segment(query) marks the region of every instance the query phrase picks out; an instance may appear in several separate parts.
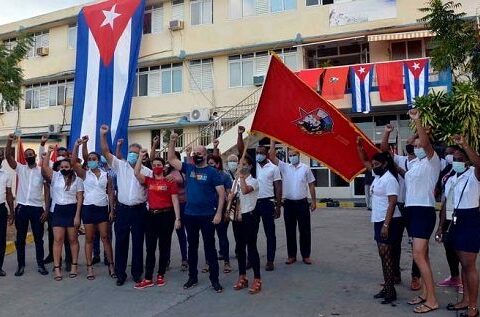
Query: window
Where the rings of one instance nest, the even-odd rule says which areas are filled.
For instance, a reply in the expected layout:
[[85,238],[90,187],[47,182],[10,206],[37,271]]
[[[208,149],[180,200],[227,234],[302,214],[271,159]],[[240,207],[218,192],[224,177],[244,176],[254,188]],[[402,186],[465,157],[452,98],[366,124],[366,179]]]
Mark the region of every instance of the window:
[[191,25],[212,24],[213,22],[213,4],[212,0],[191,0]]
[[291,10],[295,10],[297,0],[229,0],[229,17],[233,19],[249,16],[259,15],[271,12],[279,12]]
[[77,26],[75,25],[71,26],[70,25],[68,29],[67,40],[67,47],[70,49],[74,49],[76,48],[77,36]]
[[292,71],[296,71],[298,68],[297,53],[297,49],[295,48],[284,48],[286,49],[276,50],[275,53],[277,54],[281,57],[283,61]]
[[25,109],[30,109],[45,108],[50,106],[54,106],[72,104],[73,100],[73,79],[69,80],[55,81],[31,85],[25,87]]
[[161,70],[161,80],[162,94],[175,93],[182,91],[182,63],[177,63],[179,64],[162,65]]
[[143,29],[143,34],[158,33],[162,31],[163,29],[163,6],[161,3],[160,5],[154,6],[149,7],[145,9]]
[[210,59],[194,60],[190,61],[190,89],[194,91],[203,90],[209,90],[213,89],[213,60],[211,57]]
[[268,52],[258,52],[256,53],[244,54],[240,55],[230,56],[229,59],[229,75],[230,87],[236,87],[249,86],[253,85],[253,76],[260,75],[265,75],[267,70],[268,64]]
[[349,65],[369,62],[369,47],[368,43],[354,43],[345,42],[341,43],[331,43],[314,47],[306,48],[307,64],[307,68],[312,68]]
[[184,20],[184,0],[172,0],[172,20]]
[[136,85],[134,93],[134,96],[158,96],[161,94],[176,93],[182,91],[182,63],[170,64],[160,66],[156,66],[141,68],[137,71]]
[[17,44],[16,39],[17,38],[10,38],[12,39],[8,39],[3,42],[3,43],[5,47],[8,51],[12,50],[16,45]]
[[296,1],[298,0],[270,0],[270,11],[273,12],[279,12],[283,11],[292,10],[296,9]]
[[407,59],[424,57],[424,49],[422,40],[414,40],[410,41],[392,42],[391,45],[391,60],[400,60]]
[[323,5],[333,4],[334,2],[334,0],[306,0],[306,6]]
[[348,187],[351,185],[339,176],[335,173],[330,170],[319,162],[314,160],[310,160],[310,165],[313,173],[315,177],[315,187]]
[[39,32],[32,34],[32,45],[27,53],[27,58],[31,58],[39,56],[38,53],[38,48],[48,48],[49,46],[49,34],[48,30],[43,32]]

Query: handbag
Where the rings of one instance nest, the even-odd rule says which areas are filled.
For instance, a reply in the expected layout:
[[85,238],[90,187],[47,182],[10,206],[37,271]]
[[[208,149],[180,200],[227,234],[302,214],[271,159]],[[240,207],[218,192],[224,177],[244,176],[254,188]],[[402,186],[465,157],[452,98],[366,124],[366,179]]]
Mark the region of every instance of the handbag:
[[237,180],[235,180],[233,186],[234,190],[233,194],[234,192],[233,198],[230,199],[227,206],[225,218],[234,221],[238,222],[242,221],[242,218],[240,208],[240,200]]

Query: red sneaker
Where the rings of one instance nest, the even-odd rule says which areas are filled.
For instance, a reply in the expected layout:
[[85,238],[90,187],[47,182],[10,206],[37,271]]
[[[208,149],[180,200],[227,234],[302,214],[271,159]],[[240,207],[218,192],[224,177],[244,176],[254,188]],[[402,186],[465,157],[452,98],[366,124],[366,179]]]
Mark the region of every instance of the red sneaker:
[[164,281],[164,276],[160,275],[157,275],[157,279],[156,283],[158,287],[161,287],[165,285],[166,283],[165,279]]
[[154,284],[151,280],[147,280],[145,279],[140,282],[135,284],[134,288],[137,289],[142,289],[154,286]]

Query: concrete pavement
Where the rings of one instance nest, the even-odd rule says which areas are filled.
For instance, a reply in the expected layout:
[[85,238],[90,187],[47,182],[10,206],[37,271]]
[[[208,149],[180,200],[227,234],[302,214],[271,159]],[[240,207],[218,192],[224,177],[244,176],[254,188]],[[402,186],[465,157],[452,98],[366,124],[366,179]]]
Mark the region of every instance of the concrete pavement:
[[[117,287],[114,280],[108,277],[106,266],[97,264],[95,270],[97,277],[94,281],[86,280],[85,258],[82,249],[80,257],[79,277],[75,279],[64,278],[62,282],[54,282],[52,273],[45,278],[35,271],[33,245],[27,246],[27,264],[25,276],[18,278],[13,276],[16,266],[15,254],[6,257],[4,268],[9,276],[0,279],[0,316],[113,316],[117,317],[130,316],[140,317],[163,316],[309,316],[313,317],[330,316],[414,316],[411,306],[405,303],[416,294],[409,290],[411,253],[404,238],[402,262],[404,284],[397,286],[398,300],[395,305],[381,305],[372,297],[379,289],[379,284],[382,280],[381,267],[370,222],[370,213],[363,209],[347,209],[327,208],[317,210],[312,216],[312,257],[315,265],[307,266],[301,262],[288,266],[283,263],[286,257],[286,246],[283,220],[277,220],[277,245],[276,268],[273,272],[264,272],[266,249],[263,228],[259,234],[259,248],[262,264],[263,291],[259,294],[250,296],[246,290],[236,292],[232,288],[238,274],[236,260],[231,259],[235,271],[229,274],[221,273],[220,280],[225,289],[224,293],[216,294],[209,286],[208,275],[199,273],[199,285],[191,290],[183,290],[182,285],[187,279],[187,273],[180,271],[180,259],[176,234],[172,243],[172,266],[166,276],[167,285],[161,288],[155,287],[139,291],[134,289],[131,279],[122,287]],[[431,258],[436,282],[449,274],[442,246],[431,241]],[[457,316],[445,310],[446,303],[457,301],[456,290],[448,288],[437,288],[441,309],[427,315],[432,316]],[[230,229],[230,254],[234,254],[234,239]],[[199,267],[203,266],[203,250],[201,245]],[[248,271],[249,277],[253,281],[252,272]]]

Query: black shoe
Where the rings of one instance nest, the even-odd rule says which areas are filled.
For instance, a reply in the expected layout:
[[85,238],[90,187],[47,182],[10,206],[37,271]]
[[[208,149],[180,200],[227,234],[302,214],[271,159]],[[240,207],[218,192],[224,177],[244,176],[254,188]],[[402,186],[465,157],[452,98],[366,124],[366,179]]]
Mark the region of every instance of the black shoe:
[[375,300],[376,299],[385,298],[386,294],[385,290],[383,288],[381,291],[373,296]]
[[6,276],[6,272],[2,269],[0,269],[0,277],[5,277]]
[[44,264],[49,264],[53,262],[53,256],[49,254],[44,260],[44,262],[43,260]]
[[45,275],[44,276],[49,274],[48,270],[46,269],[44,265],[40,265],[39,267],[38,265],[38,271],[41,275]]
[[274,263],[270,261],[268,261],[265,267],[265,270],[268,271],[273,271],[274,269]]
[[92,259],[92,265],[94,265],[98,263],[100,263],[100,257],[98,256],[94,256]]
[[124,284],[126,280],[125,278],[117,278],[116,284],[117,286],[121,286],[124,285]]
[[185,289],[189,289],[197,285],[198,283],[198,279],[189,278],[189,280],[184,284],[183,288]]
[[219,282],[214,282],[213,281],[212,286],[215,291],[215,292],[219,293],[223,292],[223,288],[220,284]]
[[381,301],[381,304],[386,305],[386,304],[390,304],[396,300],[397,298],[396,292],[393,290],[391,293],[390,291],[388,295],[386,294],[383,301]]
[[24,273],[24,268],[26,267],[22,266],[19,266],[17,269],[17,270],[14,275],[18,277],[22,276]]

